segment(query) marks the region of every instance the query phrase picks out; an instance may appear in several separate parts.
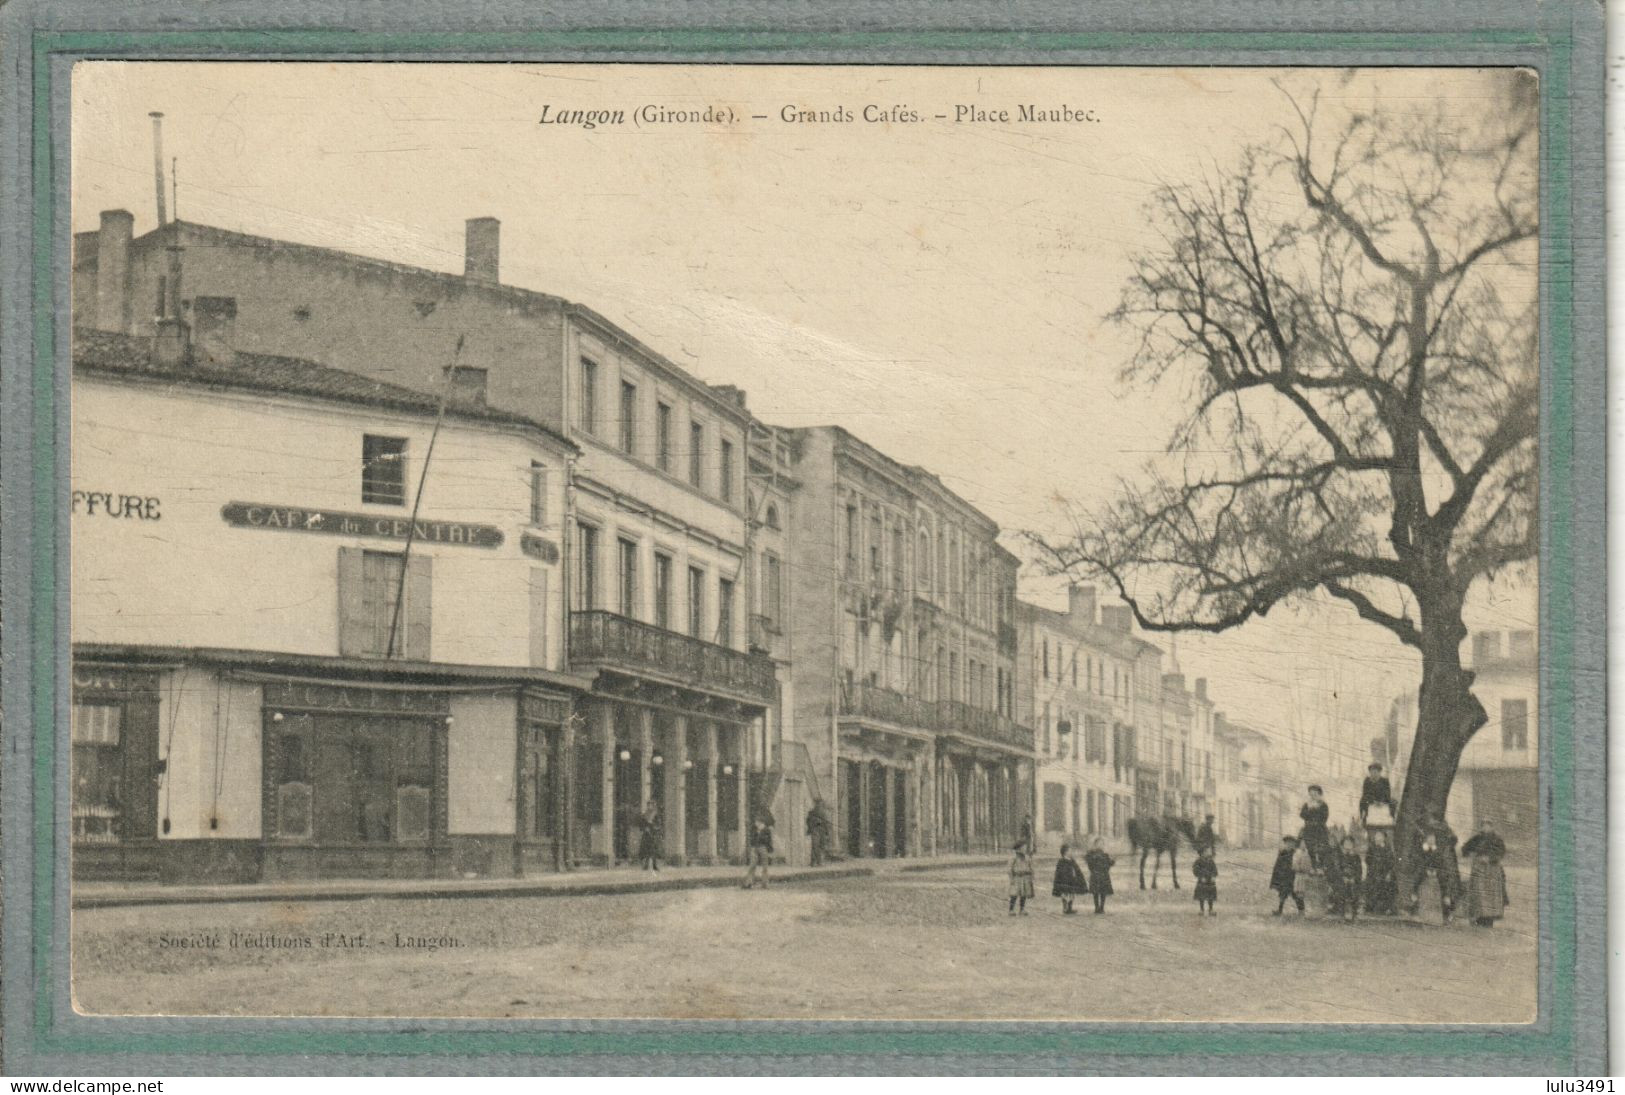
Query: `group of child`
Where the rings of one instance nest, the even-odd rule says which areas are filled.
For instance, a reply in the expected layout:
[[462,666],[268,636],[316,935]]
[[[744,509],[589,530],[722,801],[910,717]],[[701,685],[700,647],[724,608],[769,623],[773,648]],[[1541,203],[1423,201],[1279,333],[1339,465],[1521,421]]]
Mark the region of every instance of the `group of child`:
[[[1103,839],[1096,836],[1084,858],[1084,866],[1080,867],[1067,844],[1061,846],[1052,884],[1052,895],[1060,899],[1063,915],[1075,914],[1074,902],[1079,895],[1093,895],[1095,914],[1104,914],[1107,897],[1113,893],[1110,872],[1116,860],[1104,850]],[[1009,868],[1009,915],[1027,915],[1026,901],[1034,896],[1034,870],[1029,845],[1024,841],[1015,844]]]
[[1301,915],[1306,912],[1306,881],[1319,874],[1326,882],[1329,914],[1355,920],[1362,906],[1370,915],[1394,915],[1397,911],[1395,860],[1386,833],[1378,831],[1370,833],[1366,856],[1363,863],[1353,836],[1344,836],[1338,843],[1317,847],[1310,841],[1284,835],[1271,875],[1270,887],[1280,897],[1274,915],[1283,915],[1287,900],[1291,899]]

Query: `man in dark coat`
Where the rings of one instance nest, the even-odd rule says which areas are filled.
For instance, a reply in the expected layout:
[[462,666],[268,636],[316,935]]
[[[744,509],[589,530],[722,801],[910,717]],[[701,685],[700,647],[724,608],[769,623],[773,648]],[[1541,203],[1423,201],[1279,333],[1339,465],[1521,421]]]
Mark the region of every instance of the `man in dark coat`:
[[828,857],[830,822],[822,799],[816,799],[806,817],[805,830],[809,838],[811,861],[811,866],[821,866]]
[[1358,810],[1363,825],[1365,824],[1370,807],[1375,804],[1385,804],[1391,813],[1395,808],[1389,780],[1382,774],[1383,768],[1381,764],[1374,762],[1368,766],[1368,774],[1364,780]]
[[1203,823],[1197,830],[1193,844],[1195,852],[1199,855],[1203,850],[1214,851],[1216,847],[1217,839],[1213,824],[1216,815],[1207,814]]

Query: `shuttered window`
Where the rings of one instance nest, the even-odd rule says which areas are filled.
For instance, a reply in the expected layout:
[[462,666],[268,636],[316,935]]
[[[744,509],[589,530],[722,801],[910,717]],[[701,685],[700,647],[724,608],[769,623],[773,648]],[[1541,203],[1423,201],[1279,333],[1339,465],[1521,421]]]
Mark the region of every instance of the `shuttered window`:
[[339,654],[348,657],[388,657],[392,624],[395,630],[393,657],[425,661],[431,657],[432,556],[414,553],[405,564],[404,600],[397,619],[395,606],[402,593],[402,554],[345,547],[339,549],[338,582],[339,606]]

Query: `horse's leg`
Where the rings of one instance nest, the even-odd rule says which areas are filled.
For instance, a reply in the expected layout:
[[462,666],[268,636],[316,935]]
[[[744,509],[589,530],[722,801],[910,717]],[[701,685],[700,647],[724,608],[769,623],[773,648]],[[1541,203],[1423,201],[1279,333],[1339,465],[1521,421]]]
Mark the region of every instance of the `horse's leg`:
[[1143,891],[1146,887],[1144,869],[1144,865],[1148,854],[1150,850],[1148,845],[1140,849],[1139,866],[1139,886]]
[[1171,874],[1173,879],[1173,885],[1176,890],[1180,888],[1176,855],[1177,847],[1169,847],[1169,853]]
[[1155,854],[1151,887],[1154,890],[1158,888],[1158,878],[1160,871],[1160,863],[1162,856],[1162,851],[1160,847],[1156,849]]

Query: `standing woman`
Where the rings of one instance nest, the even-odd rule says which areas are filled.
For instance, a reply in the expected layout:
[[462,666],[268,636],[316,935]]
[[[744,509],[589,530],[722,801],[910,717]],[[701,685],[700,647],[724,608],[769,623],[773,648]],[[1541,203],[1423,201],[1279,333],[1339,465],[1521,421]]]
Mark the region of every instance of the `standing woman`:
[[638,855],[644,870],[652,870],[658,873],[660,860],[663,856],[663,835],[661,831],[660,815],[656,803],[651,800],[640,817],[640,833],[638,849]]
[[1308,853],[1316,868],[1321,869],[1329,844],[1329,806],[1324,800],[1322,786],[1312,783],[1307,789],[1309,798],[1300,809],[1300,818],[1303,823],[1300,834],[1300,843]]
[[1070,846],[1064,843],[1060,849],[1052,886],[1052,895],[1061,899],[1063,914],[1070,915],[1075,913],[1074,902],[1077,895],[1089,893],[1088,887],[1082,870],[1070,853]]
[[1505,875],[1501,862],[1505,854],[1505,843],[1494,830],[1490,819],[1480,819],[1478,832],[1461,847],[1461,854],[1472,857],[1472,865],[1468,888],[1469,915],[1475,925],[1488,928],[1502,916],[1507,903]]

